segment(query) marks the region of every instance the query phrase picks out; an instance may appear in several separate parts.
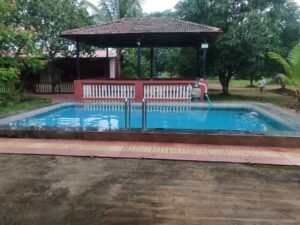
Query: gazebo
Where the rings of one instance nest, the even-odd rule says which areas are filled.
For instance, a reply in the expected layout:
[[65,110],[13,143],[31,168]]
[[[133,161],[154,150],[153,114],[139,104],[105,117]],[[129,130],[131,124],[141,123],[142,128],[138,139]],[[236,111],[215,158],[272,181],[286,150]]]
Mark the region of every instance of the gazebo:
[[[218,28],[209,26],[181,20],[166,18],[141,18],[139,19],[123,19],[104,24],[102,24],[75,29],[62,32],[61,36],[76,42],[77,50],[77,79],[80,80],[80,66],[79,61],[80,43],[96,46],[102,48],[137,48],[137,77],[142,79],[141,68],[141,48],[151,48],[151,79],[153,76],[153,52],[155,47],[195,47],[197,50],[196,61],[197,59],[197,77],[201,78],[205,77],[206,71],[206,55],[209,42],[213,41],[223,32]],[[201,49],[203,50],[202,73],[200,71],[200,53]]]

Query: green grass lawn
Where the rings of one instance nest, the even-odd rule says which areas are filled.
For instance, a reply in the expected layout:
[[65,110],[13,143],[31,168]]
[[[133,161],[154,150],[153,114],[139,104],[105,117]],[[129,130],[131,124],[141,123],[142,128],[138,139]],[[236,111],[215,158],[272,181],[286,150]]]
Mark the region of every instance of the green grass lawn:
[[[250,85],[250,81],[248,80],[231,80],[230,82],[230,86],[241,86],[245,87]],[[208,80],[209,84],[220,84],[220,81],[217,79],[211,79],[213,80]],[[257,82],[252,83],[255,85],[256,85]]]
[[29,110],[37,108],[51,104],[51,100],[49,99],[33,97],[26,97],[18,103],[15,104],[2,106],[0,104],[0,115],[3,115],[12,113],[20,111]]
[[249,81],[241,80],[234,80],[230,83],[230,87],[229,91],[230,95],[226,96],[222,95],[221,86],[215,85],[220,83],[208,81],[210,82],[208,83],[213,85],[209,90],[209,95],[212,101],[252,101],[266,103],[271,103],[278,106],[291,109],[297,109],[297,98],[280,91],[280,87],[277,85],[267,85],[267,89],[264,93],[260,93],[258,87],[249,88]]
[[[250,81],[248,80],[230,80],[229,86],[234,87],[249,87],[250,85]],[[208,83],[211,84],[220,84],[220,81],[218,79],[214,79],[212,80],[208,80]],[[267,85],[274,85],[274,81],[271,79],[267,79]],[[258,85],[258,81],[253,81],[253,85],[256,86]]]

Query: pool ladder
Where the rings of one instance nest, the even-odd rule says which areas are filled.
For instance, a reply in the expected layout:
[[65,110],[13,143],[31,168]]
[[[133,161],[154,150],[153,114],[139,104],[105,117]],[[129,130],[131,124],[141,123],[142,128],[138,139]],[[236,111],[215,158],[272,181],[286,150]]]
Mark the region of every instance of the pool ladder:
[[[130,130],[131,128],[131,99],[125,99],[124,104],[124,110],[125,126],[125,130]],[[142,104],[142,130],[146,130],[147,128],[147,104],[148,104],[146,99],[143,99]]]
[[148,103],[146,99],[144,98],[142,102],[142,130],[146,130],[147,128],[147,109]]
[[124,104],[124,110],[125,116],[124,114],[125,122],[125,130],[131,129],[131,99],[125,99]]

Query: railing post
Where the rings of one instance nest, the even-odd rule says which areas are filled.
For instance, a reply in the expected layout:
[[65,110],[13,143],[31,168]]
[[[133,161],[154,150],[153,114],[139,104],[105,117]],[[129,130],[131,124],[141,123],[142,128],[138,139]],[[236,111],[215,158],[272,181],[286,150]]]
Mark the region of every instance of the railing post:
[[84,100],[83,99],[83,85],[82,81],[78,80],[75,80],[74,83],[74,96],[75,100],[80,101]]
[[144,97],[144,82],[140,80],[139,80],[135,82],[135,100],[138,101],[142,101]]

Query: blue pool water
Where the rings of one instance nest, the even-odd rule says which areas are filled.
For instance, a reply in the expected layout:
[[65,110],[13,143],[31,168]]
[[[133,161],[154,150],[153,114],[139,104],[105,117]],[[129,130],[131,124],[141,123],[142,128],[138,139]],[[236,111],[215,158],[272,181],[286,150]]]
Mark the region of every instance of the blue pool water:
[[[154,129],[206,130],[229,131],[238,131],[263,133],[277,131],[292,131],[288,127],[276,121],[261,114],[255,113],[248,109],[236,108],[209,108],[187,107],[171,107],[149,106],[147,116],[147,129]],[[85,130],[95,130],[99,131],[125,129],[125,115],[123,106],[87,105],[73,105],[63,107],[27,118],[11,122],[7,125],[11,127],[20,128],[45,128],[49,127],[66,128],[79,128]],[[133,107],[131,111],[131,119],[130,128],[142,128],[142,113],[140,107]]]

